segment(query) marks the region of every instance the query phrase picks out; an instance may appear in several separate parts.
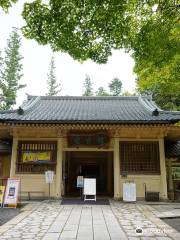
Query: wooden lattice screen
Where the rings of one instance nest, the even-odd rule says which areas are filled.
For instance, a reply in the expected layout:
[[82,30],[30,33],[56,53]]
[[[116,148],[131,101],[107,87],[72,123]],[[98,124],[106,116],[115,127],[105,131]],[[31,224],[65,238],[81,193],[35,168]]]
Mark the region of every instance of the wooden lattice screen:
[[[17,160],[16,171],[19,173],[43,173],[48,170],[52,170],[55,171],[56,169],[57,149],[57,142],[55,141],[19,141],[18,143],[17,156]],[[42,158],[43,154],[49,158],[47,159],[38,159],[39,155]],[[31,159],[26,160],[28,161],[23,161],[25,160],[25,156],[26,154],[27,158],[32,158],[32,162]],[[36,161],[34,161],[35,156],[38,156],[36,157]]]
[[136,174],[141,173],[139,174],[147,173],[151,174],[152,173],[159,174],[160,172],[159,148],[158,142],[122,142],[124,143],[120,143],[120,163],[121,173],[124,172]]

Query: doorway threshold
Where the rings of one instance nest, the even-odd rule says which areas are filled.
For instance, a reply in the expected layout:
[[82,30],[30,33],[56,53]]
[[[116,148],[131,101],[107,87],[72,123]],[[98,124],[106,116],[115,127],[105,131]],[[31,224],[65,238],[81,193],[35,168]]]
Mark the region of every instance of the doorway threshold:
[[61,202],[61,205],[110,205],[109,200],[107,199],[99,198],[95,200],[97,201],[88,200],[84,201],[84,199],[78,198],[74,198],[70,197],[72,198],[63,198]]

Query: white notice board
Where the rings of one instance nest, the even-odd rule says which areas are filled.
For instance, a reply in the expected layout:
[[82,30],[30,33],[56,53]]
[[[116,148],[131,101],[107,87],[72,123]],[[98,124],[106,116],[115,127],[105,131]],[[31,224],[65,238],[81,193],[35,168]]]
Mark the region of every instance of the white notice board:
[[96,179],[94,178],[84,178],[84,195],[96,195]]
[[123,201],[129,202],[133,202],[136,201],[136,184],[134,183],[125,182],[127,183],[123,183]]
[[52,184],[51,183],[53,182],[54,176],[54,171],[49,171],[51,170],[45,172],[45,177],[46,183]]

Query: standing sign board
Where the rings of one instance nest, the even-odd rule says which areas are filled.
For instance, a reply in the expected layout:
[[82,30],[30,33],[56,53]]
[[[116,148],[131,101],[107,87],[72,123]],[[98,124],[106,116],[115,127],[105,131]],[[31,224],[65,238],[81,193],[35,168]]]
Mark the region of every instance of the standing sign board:
[[[96,201],[96,179],[94,178],[84,178],[84,201],[88,200],[92,200]],[[92,198],[87,198],[87,196],[94,196],[93,200]]]
[[0,186],[0,205],[2,208],[4,196],[5,190],[5,186]]
[[136,184],[131,182],[125,182],[127,183],[123,183],[123,201],[130,202],[135,202],[136,200]]
[[7,207],[12,207],[10,206],[16,207],[18,202],[18,198],[20,186],[20,179],[18,178],[8,178],[5,194],[4,201],[4,205],[7,205]]
[[50,184],[54,183],[53,182],[54,176],[54,171],[49,171],[51,170],[45,172],[45,180],[48,185],[49,183],[49,200],[50,198]]

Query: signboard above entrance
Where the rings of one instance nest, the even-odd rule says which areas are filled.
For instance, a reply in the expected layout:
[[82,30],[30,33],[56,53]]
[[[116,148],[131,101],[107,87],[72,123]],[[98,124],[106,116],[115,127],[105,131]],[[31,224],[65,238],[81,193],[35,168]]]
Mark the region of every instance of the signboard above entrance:
[[74,132],[70,132],[68,135],[68,145],[71,147],[107,147],[107,146],[109,142],[109,137],[107,133],[105,132],[92,132],[88,133]]

